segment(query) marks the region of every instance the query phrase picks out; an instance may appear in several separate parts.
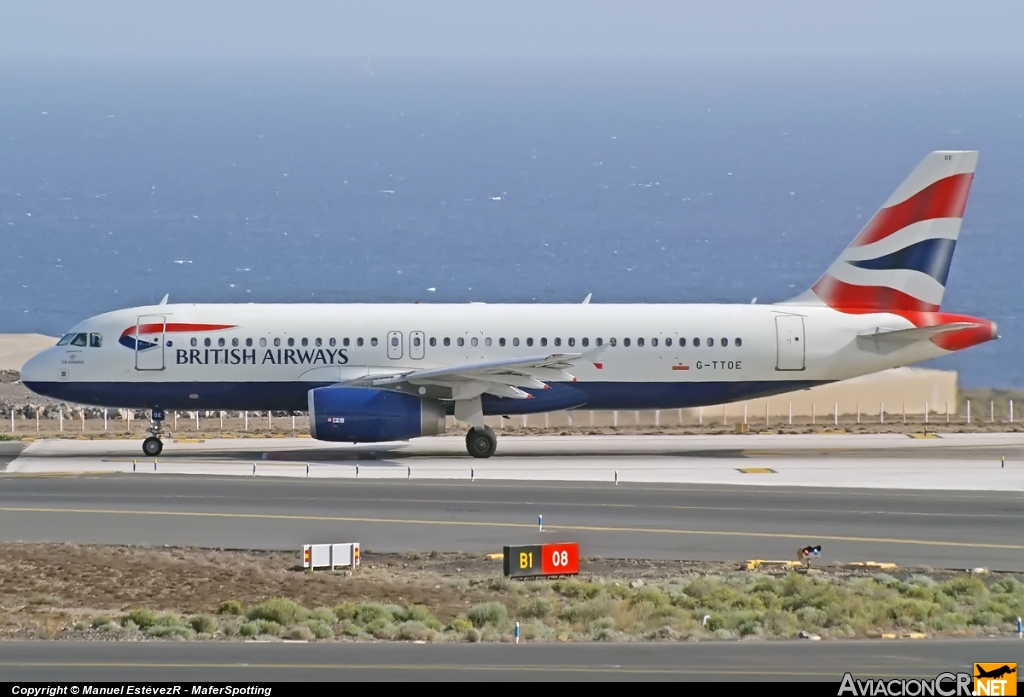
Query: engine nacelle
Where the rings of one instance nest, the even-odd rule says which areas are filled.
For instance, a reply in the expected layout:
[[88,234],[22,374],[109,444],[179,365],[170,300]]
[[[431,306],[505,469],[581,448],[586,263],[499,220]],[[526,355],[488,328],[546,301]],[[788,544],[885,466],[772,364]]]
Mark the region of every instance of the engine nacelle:
[[440,402],[400,393],[371,388],[345,387],[324,387],[308,391],[308,402],[311,437],[322,441],[362,443],[393,441],[442,434],[445,429],[445,410]]

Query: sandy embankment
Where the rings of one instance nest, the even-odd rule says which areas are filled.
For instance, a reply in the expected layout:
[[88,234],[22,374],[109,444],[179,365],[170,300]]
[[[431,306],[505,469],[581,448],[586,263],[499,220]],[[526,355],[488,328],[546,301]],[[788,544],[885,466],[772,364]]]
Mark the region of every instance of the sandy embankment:
[[20,371],[25,362],[42,350],[56,344],[59,339],[38,334],[0,334],[0,370],[7,370]]

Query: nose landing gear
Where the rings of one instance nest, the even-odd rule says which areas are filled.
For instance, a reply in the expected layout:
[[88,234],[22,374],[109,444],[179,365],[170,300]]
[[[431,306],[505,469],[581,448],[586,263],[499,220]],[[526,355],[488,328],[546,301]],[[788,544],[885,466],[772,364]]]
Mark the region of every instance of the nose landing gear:
[[151,457],[156,457],[162,452],[163,444],[161,438],[163,434],[162,426],[164,419],[164,413],[162,409],[153,409],[151,412],[151,424],[149,428],[150,436],[143,441],[142,450],[145,455]]

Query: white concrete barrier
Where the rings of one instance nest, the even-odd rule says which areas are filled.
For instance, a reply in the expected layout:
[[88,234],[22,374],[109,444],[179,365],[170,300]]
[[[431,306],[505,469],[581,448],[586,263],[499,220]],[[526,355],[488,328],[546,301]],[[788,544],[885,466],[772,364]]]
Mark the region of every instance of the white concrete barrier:
[[338,567],[355,569],[359,565],[360,551],[359,543],[337,543],[333,544],[309,544],[303,545],[303,568],[312,569],[329,567],[332,571]]

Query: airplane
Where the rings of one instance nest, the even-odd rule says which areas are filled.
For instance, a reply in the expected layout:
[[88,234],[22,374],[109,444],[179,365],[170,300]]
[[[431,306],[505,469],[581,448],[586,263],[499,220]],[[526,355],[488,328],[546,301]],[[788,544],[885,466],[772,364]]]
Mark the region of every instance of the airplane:
[[979,152],[938,151],[928,154],[813,286],[791,300],[770,304],[604,304],[590,302],[568,304],[168,304],[166,295],[161,303],[109,312],[83,321],[23,366],[22,383],[40,395],[93,406],[151,410],[150,434],[141,445],[145,456],[161,454],[165,410],[308,411],[311,437],[325,442],[382,443],[442,434],[447,414],[469,426],[465,448],[476,459],[494,455],[498,439],[483,417],[520,415],[562,410],[654,410],[708,406],[785,393],[932,359],[998,338],[995,322],[939,310]]
[[1016,667],[1011,668],[1009,665],[1004,665],[990,671],[987,671],[977,666],[977,674],[973,677],[980,678],[995,678],[997,679],[1016,672]]

